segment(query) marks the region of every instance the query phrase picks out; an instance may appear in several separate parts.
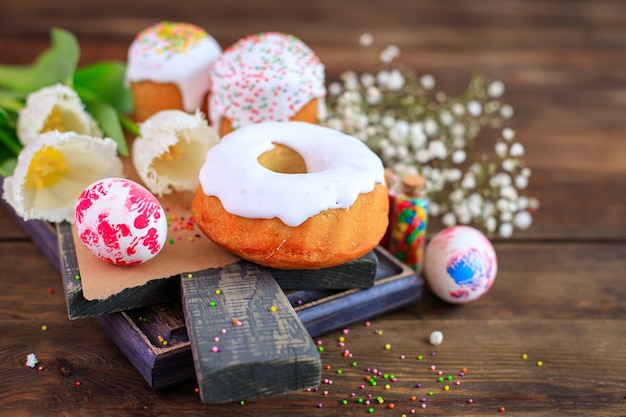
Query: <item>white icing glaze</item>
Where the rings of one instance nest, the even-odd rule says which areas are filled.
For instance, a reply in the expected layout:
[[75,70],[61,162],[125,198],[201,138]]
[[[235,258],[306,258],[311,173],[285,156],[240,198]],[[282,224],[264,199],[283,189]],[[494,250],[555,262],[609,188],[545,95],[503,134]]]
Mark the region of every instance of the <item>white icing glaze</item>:
[[202,102],[210,87],[209,67],[218,57],[222,51],[216,40],[201,28],[187,23],[180,23],[160,22],[141,31],[136,37],[129,48],[126,76],[127,83],[133,82],[148,81],[159,83],[173,83],[177,85],[182,96],[184,110],[191,113],[202,107]]
[[[380,158],[358,139],[329,128],[302,122],[265,122],[244,127],[227,135],[207,153],[206,160],[200,171],[200,183],[205,194],[218,197],[227,212],[243,217],[271,219],[277,217],[288,226],[296,227],[311,217],[327,209],[349,209],[361,193],[370,193],[377,183],[384,184],[384,169]],[[260,165],[257,158],[274,147],[273,143],[282,144],[298,152],[305,161],[308,172],[303,174],[287,174],[274,172]]]
[[324,82],[325,68],[313,51],[295,36],[274,32],[267,32],[249,36],[240,40],[224,52],[211,67],[212,88],[209,103],[211,123],[219,131],[220,120],[224,117],[230,121],[234,129],[254,123],[269,121],[287,121],[312,99],[319,98],[319,113],[322,117],[326,112],[324,101],[326,94]]

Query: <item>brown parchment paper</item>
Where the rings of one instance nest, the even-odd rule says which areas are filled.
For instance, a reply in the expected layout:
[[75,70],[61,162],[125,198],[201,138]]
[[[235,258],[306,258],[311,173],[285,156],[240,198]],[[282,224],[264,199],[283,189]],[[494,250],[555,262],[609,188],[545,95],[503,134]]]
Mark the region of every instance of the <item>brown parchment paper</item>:
[[[151,280],[173,277],[182,273],[193,272],[226,265],[241,259],[224,250],[209,240],[193,222],[189,223],[189,219],[192,215],[190,207],[194,192],[175,192],[158,198],[166,212],[169,222],[167,242],[159,254],[152,259],[142,264],[133,266],[118,266],[107,263],[89,252],[77,236],[75,227],[72,228],[77,260],[81,277],[83,297],[88,300],[103,300],[126,289],[143,285]],[[136,173],[129,158],[124,158],[124,172],[126,177],[143,185]]]

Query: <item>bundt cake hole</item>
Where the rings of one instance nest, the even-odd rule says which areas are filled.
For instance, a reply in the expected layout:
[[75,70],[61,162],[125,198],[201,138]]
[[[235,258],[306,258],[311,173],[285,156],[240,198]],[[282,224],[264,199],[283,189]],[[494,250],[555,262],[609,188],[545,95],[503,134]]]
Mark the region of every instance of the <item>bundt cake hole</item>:
[[257,159],[260,165],[274,172],[286,174],[303,174],[308,172],[305,161],[299,153],[287,146],[281,144],[273,143],[274,145],[273,149],[260,155]]

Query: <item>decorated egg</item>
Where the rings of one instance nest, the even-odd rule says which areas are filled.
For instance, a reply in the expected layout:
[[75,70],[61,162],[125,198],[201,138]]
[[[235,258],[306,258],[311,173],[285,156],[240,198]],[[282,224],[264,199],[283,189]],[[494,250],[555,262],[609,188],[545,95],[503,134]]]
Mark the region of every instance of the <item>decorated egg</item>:
[[108,262],[117,265],[135,265],[143,263],[151,259],[161,251],[167,237],[167,221],[165,213],[159,201],[147,189],[135,182],[120,178],[107,178],[95,182],[86,188],[79,197],[75,209],[75,227],[79,238],[91,253]]
[[494,282],[497,271],[497,260],[495,251],[492,244],[484,234],[477,229],[467,226],[454,226],[443,230],[436,234],[428,244],[425,250],[424,261],[424,275],[431,290],[440,298],[451,303],[460,304],[473,301],[481,297],[488,292]]

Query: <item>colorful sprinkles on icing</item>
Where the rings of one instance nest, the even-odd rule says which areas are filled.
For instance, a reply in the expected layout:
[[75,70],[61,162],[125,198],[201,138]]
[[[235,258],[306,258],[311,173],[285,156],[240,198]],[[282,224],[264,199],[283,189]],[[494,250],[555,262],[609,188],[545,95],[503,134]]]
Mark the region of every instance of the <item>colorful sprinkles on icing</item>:
[[[325,70],[319,59],[308,46],[294,36],[275,32],[268,32],[249,36],[239,41],[225,51],[214,63],[211,68],[211,75],[213,86],[210,99],[210,112],[212,125],[218,127],[222,117],[227,118],[234,129],[250,124],[268,121],[287,121],[312,99],[325,97],[326,91],[324,84]],[[320,100],[320,112],[324,113],[323,100]]]
[[136,50],[135,54],[149,54],[153,53],[161,55],[166,60],[171,59],[174,54],[182,53],[187,54],[193,49],[196,48],[201,41],[207,38],[207,32],[200,28],[191,24],[183,23],[174,23],[166,21],[159,24],[154,25],[140,32],[135,38],[141,47]]

